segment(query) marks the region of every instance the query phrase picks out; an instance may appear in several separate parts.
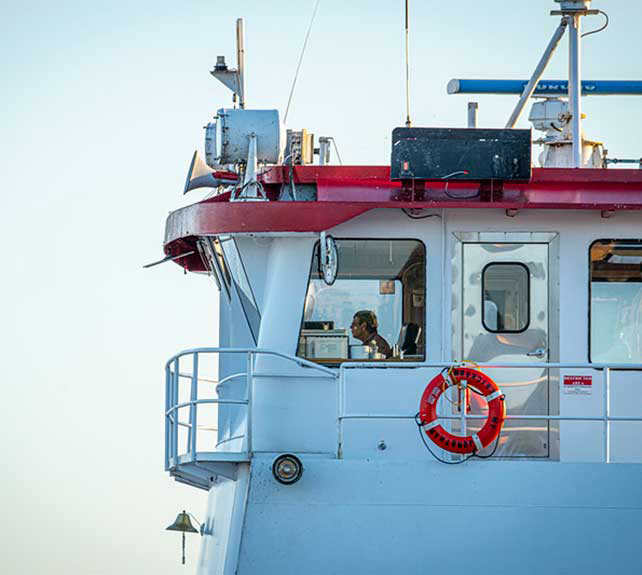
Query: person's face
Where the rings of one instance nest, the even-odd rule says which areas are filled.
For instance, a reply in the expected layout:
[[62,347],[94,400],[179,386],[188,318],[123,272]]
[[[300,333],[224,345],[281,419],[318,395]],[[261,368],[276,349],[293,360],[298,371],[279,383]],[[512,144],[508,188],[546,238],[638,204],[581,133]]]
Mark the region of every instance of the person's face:
[[351,324],[351,331],[354,338],[364,341],[368,335],[367,331],[366,322],[360,322],[358,318],[354,317]]

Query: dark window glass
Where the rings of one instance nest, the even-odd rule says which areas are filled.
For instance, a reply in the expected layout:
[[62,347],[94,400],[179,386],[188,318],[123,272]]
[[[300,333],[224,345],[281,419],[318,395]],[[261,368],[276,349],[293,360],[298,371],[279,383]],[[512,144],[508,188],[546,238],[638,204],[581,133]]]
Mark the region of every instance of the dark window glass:
[[221,243],[217,237],[212,240],[212,247],[221,272],[222,278],[229,291],[229,289],[231,286],[231,277],[224,257],[222,248]]
[[590,358],[592,362],[631,363],[642,363],[642,240],[598,240],[590,246]]
[[521,332],[527,329],[529,322],[529,272],[527,267],[520,263],[506,263],[502,262],[489,264],[484,269],[482,275],[483,312],[482,319],[485,329],[491,332],[500,333]]
[[229,236],[220,236],[218,244],[222,251],[223,255],[224,273],[226,280],[231,278],[234,285],[255,343],[258,341],[260,323],[261,317],[239,251],[233,238]]

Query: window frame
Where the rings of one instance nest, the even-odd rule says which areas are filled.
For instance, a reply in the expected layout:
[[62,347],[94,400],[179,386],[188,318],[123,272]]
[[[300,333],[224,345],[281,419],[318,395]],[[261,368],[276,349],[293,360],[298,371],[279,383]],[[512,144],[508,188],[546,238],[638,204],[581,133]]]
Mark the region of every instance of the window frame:
[[[423,308],[423,325],[420,327],[423,333],[424,341],[424,346],[422,359],[413,363],[425,363],[427,360],[427,340],[428,308],[426,295],[427,291],[428,275],[428,250],[426,244],[422,239],[414,237],[342,237],[332,236],[336,243],[344,241],[412,241],[422,245],[424,254],[423,295],[424,304]],[[299,329],[295,343],[295,347],[293,355],[296,357],[306,358],[298,355],[298,351],[299,343],[305,319],[305,308],[308,291],[312,277],[313,272],[320,273],[318,264],[315,267],[315,254],[318,248],[320,251],[320,241],[318,238],[312,246],[311,261],[307,277],[305,294],[301,308],[301,319]],[[357,359],[347,358],[324,366],[334,369],[338,369],[343,363],[364,361]],[[337,280],[340,272],[341,261],[338,257]],[[402,297],[402,318],[404,310],[404,303]],[[307,360],[317,363],[313,358]],[[390,361],[388,360],[375,360],[381,362]],[[407,360],[396,360],[402,362]]]
[[[530,270],[526,264],[522,262],[500,261],[495,262],[490,262],[483,267],[481,274],[481,323],[483,328],[489,333],[502,334],[506,333],[515,334],[523,333],[529,329],[531,321],[531,283]],[[488,327],[485,322],[485,305],[486,299],[484,298],[485,284],[485,275],[489,267],[494,266],[505,266],[507,265],[518,266],[523,268],[526,272],[526,292],[527,314],[527,321],[524,327],[518,330],[493,330]]]
[[217,238],[213,236],[204,236],[201,241],[203,242],[203,249],[206,253],[208,262],[211,268],[212,274],[214,275],[219,291],[220,292],[224,292],[229,302],[231,295],[231,285],[228,283],[223,271],[214,246]]
[[[642,249],[642,238],[630,239],[632,238],[596,238],[589,244],[587,252],[588,262],[588,295],[587,310],[588,320],[587,341],[588,363],[593,363],[592,356],[591,338],[592,330],[592,265],[591,252],[595,244],[607,242],[614,243],[639,243]],[[618,368],[622,370],[640,371],[633,367],[631,368]]]

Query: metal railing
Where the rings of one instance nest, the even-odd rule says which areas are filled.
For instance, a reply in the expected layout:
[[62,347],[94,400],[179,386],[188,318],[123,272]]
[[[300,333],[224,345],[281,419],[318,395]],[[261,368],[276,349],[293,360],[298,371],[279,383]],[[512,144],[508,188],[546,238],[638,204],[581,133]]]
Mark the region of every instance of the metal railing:
[[[539,415],[506,415],[504,419],[564,421],[603,422],[603,456],[606,463],[611,463],[611,422],[642,422],[642,417],[620,417],[611,415],[611,370],[629,370],[642,371],[642,364],[570,363],[548,363],[474,363],[481,369],[491,368],[552,369],[578,369],[602,371],[603,393],[603,414],[599,416],[566,416],[545,414]],[[343,422],[347,420],[401,420],[414,419],[415,415],[400,415],[381,413],[346,413],[346,379],[347,369],[406,369],[429,368],[443,369],[463,364],[459,362],[413,363],[385,362],[353,363],[347,362],[340,365],[337,395],[337,425],[339,452],[341,452],[343,441]],[[459,420],[465,433],[467,420],[486,419],[486,415],[468,415],[463,408],[460,415],[439,415],[439,419]]]
[[[355,369],[429,369],[439,370],[461,364],[461,362],[414,363],[396,362],[346,362],[333,369],[325,367],[302,358],[266,349],[256,348],[214,348],[204,347],[182,351],[168,360],[165,367],[166,378],[165,429],[165,468],[169,470],[184,462],[196,462],[198,452],[199,406],[210,404],[246,406],[245,433],[233,438],[243,441],[238,453],[245,454],[250,457],[253,450],[252,424],[253,397],[256,378],[294,378],[301,379],[320,376],[264,370],[257,374],[255,363],[256,357],[262,355],[280,358],[299,367],[306,367],[337,381],[337,452],[340,458],[344,441],[344,422],[350,420],[414,420],[415,414],[348,412],[346,408],[346,392],[348,372]],[[476,364],[483,369],[497,368],[514,369],[553,369],[557,370],[576,369],[602,372],[603,411],[599,416],[583,416],[506,414],[506,420],[531,420],[603,422],[603,458],[606,463],[611,463],[611,422],[642,422],[642,417],[624,417],[611,415],[611,374],[613,370],[642,370],[642,364],[551,363],[486,363]],[[246,371],[231,374],[220,380],[199,376],[199,358],[206,354],[246,354]],[[244,380],[246,384],[245,398],[199,397],[199,382],[214,385]],[[439,414],[440,419],[461,421],[461,431],[466,431],[466,421],[486,419],[485,415],[467,414],[463,408],[460,415]],[[189,399],[179,402],[181,381],[189,382]],[[187,429],[187,437],[184,450],[179,453],[179,431],[181,427]],[[211,453],[217,451],[214,444],[210,443],[203,451]],[[180,369],[186,362],[191,364],[191,373]],[[179,418],[184,411],[188,411],[187,418]],[[204,429],[215,430],[213,426]]]
[[[185,350],[171,357],[165,364],[165,469],[168,470],[177,465],[179,460],[195,462],[197,458],[198,448],[197,438],[198,434],[199,406],[209,404],[247,406],[246,420],[245,445],[241,452],[252,454],[252,403],[254,380],[258,377],[290,377],[305,378],[302,374],[269,373],[267,372],[255,373],[255,358],[261,354],[280,358],[299,366],[313,369],[335,379],[339,376],[337,372],[304,359],[270,350],[258,348],[224,348],[204,347]],[[220,380],[199,376],[199,356],[207,354],[246,354],[246,371],[229,375]],[[217,385],[245,378],[246,384],[246,394],[244,399],[208,398],[199,398],[199,382]],[[189,380],[189,400],[179,402],[181,380]],[[179,426],[187,429],[186,449],[183,453],[179,453]],[[191,374],[181,370],[181,360],[191,357]],[[189,410],[187,421],[180,419],[181,410]],[[212,445],[207,451],[215,451]]]

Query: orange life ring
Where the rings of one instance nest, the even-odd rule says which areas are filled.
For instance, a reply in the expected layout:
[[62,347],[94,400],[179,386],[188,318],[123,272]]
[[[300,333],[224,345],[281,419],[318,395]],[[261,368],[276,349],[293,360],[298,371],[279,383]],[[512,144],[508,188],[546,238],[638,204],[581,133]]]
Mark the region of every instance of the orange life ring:
[[[467,367],[455,367],[445,377],[443,372],[432,379],[425,389],[421,399],[419,417],[425,432],[436,445],[450,452],[455,453],[467,454],[479,451],[492,443],[499,436],[505,417],[504,396],[499,388],[490,377],[478,370]],[[454,435],[448,432],[441,426],[436,411],[438,400],[442,393],[450,386],[456,385],[465,380],[468,386],[474,388],[482,394],[488,403],[488,416],[483,426],[479,432],[465,437]]]

